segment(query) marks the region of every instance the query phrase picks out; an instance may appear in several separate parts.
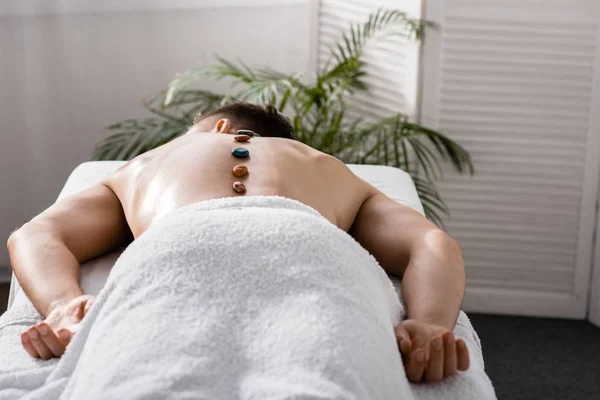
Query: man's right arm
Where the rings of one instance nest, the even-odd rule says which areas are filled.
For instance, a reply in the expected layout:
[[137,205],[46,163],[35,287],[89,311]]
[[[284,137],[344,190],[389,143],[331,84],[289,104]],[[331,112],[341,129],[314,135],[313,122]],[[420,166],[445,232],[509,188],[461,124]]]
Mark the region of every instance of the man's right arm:
[[127,242],[132,237],[119,199],[109,187],[103,184],[97,184],[88,189],[59,201],[13,233],[10,237],[7,244],[13,269],[21,286],[39,312],[45,317],[59,304],[64,304],[82,295],[78,281],[80,264]]

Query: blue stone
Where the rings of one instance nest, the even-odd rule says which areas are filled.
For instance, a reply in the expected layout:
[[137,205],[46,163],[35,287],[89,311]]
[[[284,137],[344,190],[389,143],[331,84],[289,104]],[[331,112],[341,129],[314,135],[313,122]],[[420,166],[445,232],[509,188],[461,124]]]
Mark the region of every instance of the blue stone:
[[249,157],[249,150],[245,149],[247,148],[240,147],[236,147],[232,149],[232,154],[236,157],[241,158],[245,158]]
[[251,137],[259,137],[261,136],[257,133],[251,130],[238,130],[236,133],[239,135],[247,135]]

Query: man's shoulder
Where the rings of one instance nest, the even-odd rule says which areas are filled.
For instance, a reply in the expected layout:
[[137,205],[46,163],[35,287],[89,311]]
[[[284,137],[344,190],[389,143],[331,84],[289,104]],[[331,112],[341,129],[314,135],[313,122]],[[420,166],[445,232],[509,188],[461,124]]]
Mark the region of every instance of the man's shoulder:
[[130,160],[120,167],[103,178],[99,183],[111,189],[121,201],[124,194],[124,187],[128,185],[128,183],[135,179],[143,169],[144,165],[148,162],[147,156],[141,155],[131,160]]

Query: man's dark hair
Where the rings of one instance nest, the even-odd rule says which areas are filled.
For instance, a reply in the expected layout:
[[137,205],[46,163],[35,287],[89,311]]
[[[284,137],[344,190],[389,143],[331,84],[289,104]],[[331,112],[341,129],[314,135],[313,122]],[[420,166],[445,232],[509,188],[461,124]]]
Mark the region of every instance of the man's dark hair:
[[194,124],[212,116],[221,116],[228,117],[235,125],[241,129],[248,129],[253,131],[264,137],[277,137],[290,139],[294,139],[294,131],[293,127],[285,116],[278,112],[274,106],[270,105],[263,106],[249,103],[237,102],[208,112],[203,114],[198,114],[194,120]]

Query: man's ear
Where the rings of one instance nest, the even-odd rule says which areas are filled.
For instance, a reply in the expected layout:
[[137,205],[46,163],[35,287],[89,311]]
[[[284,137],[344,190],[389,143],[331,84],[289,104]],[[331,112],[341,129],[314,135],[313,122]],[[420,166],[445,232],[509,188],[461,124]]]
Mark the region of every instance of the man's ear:
[[214,132],[219,133],[230,133],[232,126],[230,120],[225,118],[223,118],[218,120],[213,130]]

